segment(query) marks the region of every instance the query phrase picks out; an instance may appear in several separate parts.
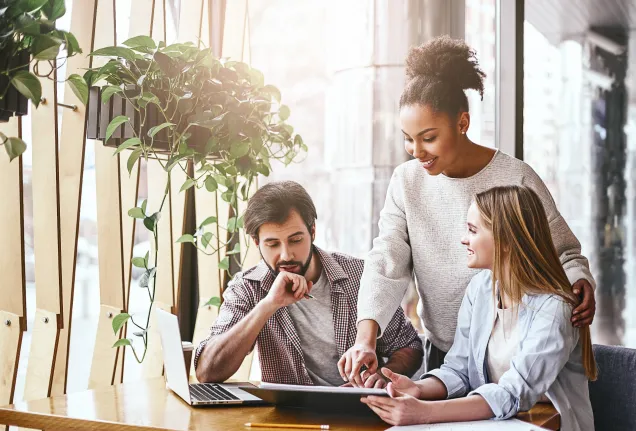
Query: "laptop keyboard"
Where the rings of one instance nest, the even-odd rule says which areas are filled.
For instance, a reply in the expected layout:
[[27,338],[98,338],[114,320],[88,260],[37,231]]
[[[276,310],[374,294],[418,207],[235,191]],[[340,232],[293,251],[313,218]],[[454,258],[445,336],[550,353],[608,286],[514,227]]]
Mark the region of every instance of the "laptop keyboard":
[[190,395],[193,400],[201,402],[210,401],[229,401],[240,400],[240,399],[222,387],[216,384],[205,383],[203,384],[190,384]]

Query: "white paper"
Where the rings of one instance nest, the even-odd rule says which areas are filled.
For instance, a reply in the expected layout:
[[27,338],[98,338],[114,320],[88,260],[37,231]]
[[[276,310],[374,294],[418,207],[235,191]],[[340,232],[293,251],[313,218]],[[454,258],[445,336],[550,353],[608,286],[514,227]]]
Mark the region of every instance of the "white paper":
[[385,389],[360,388],[356,387],[317,386],[309,385],[292,385],[269,383],[264,382],[259,385],[260,388],[277,390],[288,390],[302,392],[315,392],[338,393],[349,393],[365,395],[386,395],[387,393]]
[[387,431],[475,431],[494,431],[498,430],[515,431],[541,431],[546,429],[535,425],[515,419],[509,419],[511,420],[499,421],[488,420],[484,421],[458,422],[421,425],[399,426],[390,427]]

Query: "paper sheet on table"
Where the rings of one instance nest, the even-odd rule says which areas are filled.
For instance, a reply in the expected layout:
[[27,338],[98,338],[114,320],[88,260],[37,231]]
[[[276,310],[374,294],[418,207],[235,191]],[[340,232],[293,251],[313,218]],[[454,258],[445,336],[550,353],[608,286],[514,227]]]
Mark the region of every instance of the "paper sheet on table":
[[498,430],[515,431],[542,431],[546,429],[515,419],[509,419],[511,420],[499,421],[488,420],[482,421],[444,423],[424,425],[398,426],[391,427],[386,431],[475,431],[494,431]]

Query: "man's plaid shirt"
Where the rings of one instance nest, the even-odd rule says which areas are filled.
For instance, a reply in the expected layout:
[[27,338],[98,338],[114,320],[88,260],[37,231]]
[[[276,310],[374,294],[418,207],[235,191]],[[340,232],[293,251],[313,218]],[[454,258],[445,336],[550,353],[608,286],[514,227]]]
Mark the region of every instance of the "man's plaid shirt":
[[[308,385],[314,384],[306,371],[300,339],[287,307],[282,307],[267,321],[256,340],[262,374],[262,382]],[[343,355],[355,342],[356,335],[357,303],[360,279],[363,271],[363,260],[339,253],[329,253],[316,248],[331,288],[332,307],[335,339],[339,356]],[[274,281],[274,276],[262,260],[258,265],[242,273],[237,274],[229,284],[223,295],[224,301],[208,338],[201,343],[196,350],[194,364],[196,368],[200,354],[210,338],[225,333],[245,316],[266,296]],[[377,342],[377,357],[389,357],[393,352],[406,347],[422,350],[422,343],[416,331],[406,318],[402,309],[398,308],[382,337]]]

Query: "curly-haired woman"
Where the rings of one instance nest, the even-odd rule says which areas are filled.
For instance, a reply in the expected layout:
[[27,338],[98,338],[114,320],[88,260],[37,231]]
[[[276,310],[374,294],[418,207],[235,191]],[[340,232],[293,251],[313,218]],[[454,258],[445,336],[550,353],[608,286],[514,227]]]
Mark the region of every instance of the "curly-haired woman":
[[472,142],[466,134],[470,125],[469,108],[465,90],[473,89],[483,96],[485,74],[479,67],[474,51],[463,41],[443,36],[411,49],[406,60],[407,82],[400,99],[400,120],[405,142],[405,150],[415,158],[397,167],[392,177],[379,223],[380,231],[365,262],[358,303],[358,320],[356,344],[343,355],[338,364],[341,376],[355,386],[363,386],[376,380],[370,378],[378,369],[375,346],[405,294],[411,277],[415,276],[419,296],[418,313],[425,329],[427,370],[439,368],[453,342],[459,309],[467,287],[476,270],[465,267],[466,251],[457,240],[464,231],[466,214],[473,196],[494,186],[526,185],[537,193],[545,207],[552,237],[562,265],[575,294],[582,298],[580,305],[573,310],[572,323],[575,327],[590,325],[595,313],[594,280],[589,270],[587,259],[581,255],[580,244],[557,209],[548,189],[532,168],[522,161],[496,150]]

